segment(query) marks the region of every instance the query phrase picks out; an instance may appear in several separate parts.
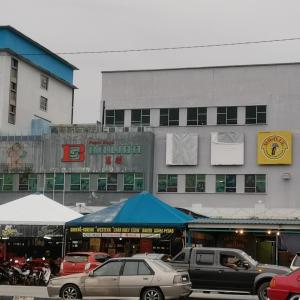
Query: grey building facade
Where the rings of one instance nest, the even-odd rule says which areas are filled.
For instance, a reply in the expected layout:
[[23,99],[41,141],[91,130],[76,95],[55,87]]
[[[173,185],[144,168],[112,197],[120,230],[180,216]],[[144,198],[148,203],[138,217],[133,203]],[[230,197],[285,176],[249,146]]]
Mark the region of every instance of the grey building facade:
[[[151,130],[155,135],[154,151],[153,193],[173,206],[186,208],[196,212],[213,216],[229,216],[238,212],[239,216],[252,217],[263,215],[274,217],[296,216],[299,212],[300,204],[298,200],[300,168],[300,163],[297,154],[300,149],[299,123],[300,99],[300,63],[218,67],[160,70],[114,71],[102,72],[102,99],[105,103],[104,119],[106,127],[114,127],[118,130],[141,126],[141,130]],[[280,136],[291,140],[288,146],[280,144],[283,148],[288,148],[289,154],[288,162],[271,158],[267,161],[258,161],[263,149],[259,142],[262,137],[270,142],[264,147],[276,147],[280,145],[276,141]],[[196,163],[183,162],[174,151],[174,147],[181,150],[183,156],[195,156]],[[231,147],[222,162],[222,140],[222,136],[230,140],[227,144]],[[189,153],[189,147],[195,149]],[[213,139],[217,139],[216,146]],[[230,157],[231,150],[234,157]]]

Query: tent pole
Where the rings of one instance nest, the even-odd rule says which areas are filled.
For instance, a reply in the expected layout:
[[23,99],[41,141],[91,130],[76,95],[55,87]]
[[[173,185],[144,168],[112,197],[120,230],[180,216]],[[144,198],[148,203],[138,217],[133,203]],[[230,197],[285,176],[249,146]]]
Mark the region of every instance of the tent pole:
[[64,224],[63,226],[63,230],[62,245],[62,259],[65,255],[66,247],[66,229]]

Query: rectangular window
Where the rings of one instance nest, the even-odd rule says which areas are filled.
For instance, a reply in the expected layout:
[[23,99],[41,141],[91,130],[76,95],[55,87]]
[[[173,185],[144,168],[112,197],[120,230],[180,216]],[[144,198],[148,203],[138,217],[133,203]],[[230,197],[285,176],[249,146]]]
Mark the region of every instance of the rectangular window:
[[188,192],[205,192],[205,175],[195,174],[188,174],[187,176],[186,174],[185,191]]
[[160,109],[160,126],[178,126],[179,124],[179,109],[177,108],[172,108],[170,109]]
[[196,264],[201,265],[213,265],[214,263],[214,253],[196,252]]
[[237,107],[235,106],[231,106],[229,107],[218,107],[217,110],[217,124],[223,125],[230,124],[237,124]]
[[158,192],[177,192],[177,175],[176,175],[170,174],[172,175],[158,175]]
[[205,107],[197,107],[193,108],[187,108],[187,125],[190,126],[195,125],[193,126],[206,125],[207,123],[207,108]]
[[17,92],[17,88],[18,62],[19,61],[14,58],[11,58],[11,64],[10,79],[9,96],[8,119],[8,123],[13,124],[13,126],[16,122],[16,110]]
[[150,109],[133,109],[135,110],[131,110],[131,124],[135,126],[149,126],[150,124]]
[[48,90],[48,86],[49,78],[47,76],[43,75],[41,75],[41,84],[40,84],[42,89]]
[[18,60],[14,58],[12,58],[11,61],[11,68],[14,69],[18,69]]
[[117,191],[117,173],[103,173],[98,175],[98,191]]
[[90,175],[88,174],[71,174],[71,178],[70,189],[72,191],[89,191],[90,179]]
[[227,193],[232,192],[236,192],[236,175],[216,175],[216,192]]
[[124,124],[124,110],[106,110],[106,126],[123,126]]
[[19,190],[29,191],[36,192],[37,190],[37,175],[35,174],[19,174]]
[[50,174],[46,174],[46,189],[47,191],[60,190],[60,191],[64,190],[64,174],[62,173],[48,173]]
[[124,183],[123,188],[124,186],[124,191],[143,191],[144,187],[144,177],[143,173],[124,173]]
[[249,175],[245,175],[245,193],[265,193],[266,191],[266,175],[264,174],[257,174],[255,175],[251,174],[247,174]]
[[12,191],[13,189],[13,174],[1,174],[0,172],[0,191]]
[[261,105],[257,106],[246,106],[246,124],[265,124],[266,122],[266,105]]
[[40,98],[40,109],[43,111],[47,111],[48,105],[48,99],[42,96]]

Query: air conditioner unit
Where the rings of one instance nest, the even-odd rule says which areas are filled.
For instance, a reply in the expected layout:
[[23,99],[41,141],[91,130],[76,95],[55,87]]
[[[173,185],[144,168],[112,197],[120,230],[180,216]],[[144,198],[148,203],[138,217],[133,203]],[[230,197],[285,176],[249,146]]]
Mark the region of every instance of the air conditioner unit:
[[109,132],[109,127],[103,127],[103,132]]

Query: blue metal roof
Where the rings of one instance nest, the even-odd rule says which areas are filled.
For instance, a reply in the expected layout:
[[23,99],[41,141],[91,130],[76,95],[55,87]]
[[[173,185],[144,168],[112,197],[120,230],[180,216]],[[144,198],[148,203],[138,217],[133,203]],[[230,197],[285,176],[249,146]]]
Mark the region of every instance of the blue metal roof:
[[33,64],[44,69],[67,82],[71,84],[73,83],[73,70],[76,70],[77,68],[68,62],[49,50],[38,43],[34,41],[20,32],[14,28],[10,26],[0,26],[0,49],[4,50],[9,49],[13,52],[20,56],[29,61]]
[[187,222],[188,222],[194,219],[190,216],[169,205],[147,192],[143,192],[133,197],[132,197],[125,201],[96,212],[68,222],[67,221],[66,226],[147,226],[168,227],[166,226],[175,227],[184,227]]

